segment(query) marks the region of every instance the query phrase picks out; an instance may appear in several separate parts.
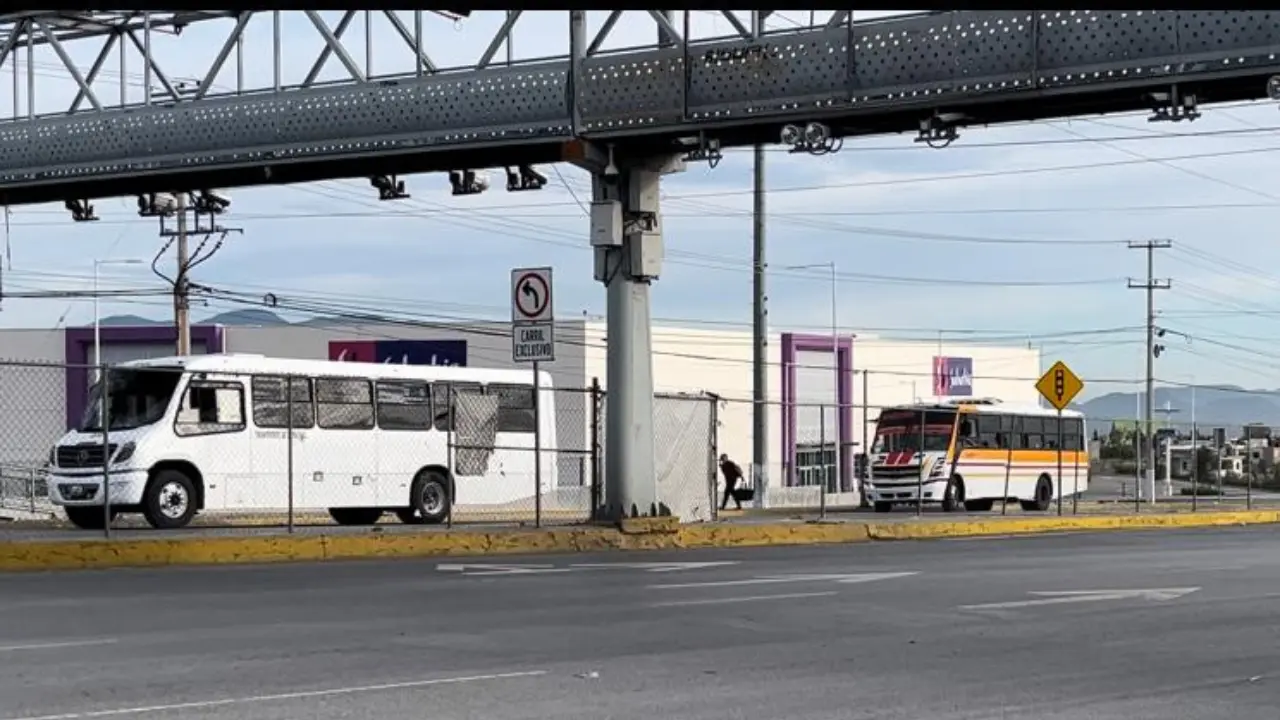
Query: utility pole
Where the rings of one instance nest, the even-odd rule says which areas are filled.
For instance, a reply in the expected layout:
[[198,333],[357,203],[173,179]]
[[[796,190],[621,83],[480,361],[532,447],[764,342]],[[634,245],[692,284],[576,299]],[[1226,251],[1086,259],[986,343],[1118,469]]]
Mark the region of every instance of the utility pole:
[[1128,244],[1129,249],[1145,249],[1147,257],[1147,270],[1145,283],[1129,278],[1128,289],[1140,289],[1146,291],[1146,351],[1144,408],[1145,446],[1142,456],[1147,462],[1142,486],[1138,489],[1139,497],[1145,492],[1147,502],[1155,503],[1155,452],[1153,418],[1154,360],[1157,354],[1155,339],[1155,313],[1154,294],[1156,290],[1166,290],[1171,288],[1171,279],[1156,279],[1154,275],[1154,251],[1158,249],[1169,249],[1173,243],[1165,238],[1158,240],[1134,241]]
[[[756,489],[755,502],[758,507],[763,507],[767,485],[769,418],[767,367],[768,320],[766,286],[766,204],[765,149],[763,144],[756,144],[753,149],[753,400],[753,452],[752,456],[753,482]],[[751,14],[753,35],[758,38],[764,33],[764,14],[756,11]],[[837,351],[833,346],[833,358]]]
[[189,312],[190,298],[188,273],[190,268],[187,227],[187,193],[180,192],[175,194],[177,233],[176,243],[177,261],[177,271],[174,284],[174,306],[177,335],[176,355],[181,356],[189,355],[191,351],[190,319]]

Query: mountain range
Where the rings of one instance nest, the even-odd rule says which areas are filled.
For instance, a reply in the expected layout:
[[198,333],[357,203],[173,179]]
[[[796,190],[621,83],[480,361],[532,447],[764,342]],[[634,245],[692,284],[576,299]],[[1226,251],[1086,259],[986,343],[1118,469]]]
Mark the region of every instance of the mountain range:
[[[1155,419],[1161,423],[1167,418],[1168,422],[1181,426],[1190,424],[1193,418],[1198,425],[1227,427],[1229,432],[1251,423],[1280,427],[1280,390],[1252,390],[1232,385],[1190,387],[1155,387],[1153,394]],[[1108,420],[1132,421],[1140,410],[1138,405],[1144,394],[1114,392],[1072,406],[1091,419],[1094,426],[1100,428]]]

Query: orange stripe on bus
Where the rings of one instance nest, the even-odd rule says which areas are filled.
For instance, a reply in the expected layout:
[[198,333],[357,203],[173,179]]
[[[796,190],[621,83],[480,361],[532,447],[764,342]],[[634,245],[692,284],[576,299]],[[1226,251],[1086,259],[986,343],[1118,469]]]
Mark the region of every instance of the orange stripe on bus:
[[[1001,462],[1010,461],[1016,463],[1056,463],[1059,456],[1058,451],[1041,449],[1027,450],[975,449],[970,448],[961,451],[959,462],[971,461],[980,462]],[[1083,451],[1063,451],[1061,455],[1063,463],[1088,463],[1088,453]]]

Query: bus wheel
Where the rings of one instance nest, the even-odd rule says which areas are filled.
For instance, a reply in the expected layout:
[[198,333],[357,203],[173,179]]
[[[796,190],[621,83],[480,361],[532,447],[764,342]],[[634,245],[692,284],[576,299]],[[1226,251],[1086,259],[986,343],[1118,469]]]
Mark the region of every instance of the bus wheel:
[[974,512],[984,512],[989,511],[993,508],[994,500],[990,499],[982,499],[980,500],[967,500],[964,502],[964,506],[967,511]]
[[414,480],[411,490],[412,511],[417,523],[438,524],[444,522],[451,510],[451,500],[448,489],[449,485],[448,479],[444,474],[434,470],[423,470]]
[[874,504],[874,512],[879,513],[889,513],[892,509],[892,503],[885,501],[876,501]]
[[330,508],[329,513],[331,517],[337,524],[347,526],[376,524],[382,515],[384,511],[374,508]]
[[142,503],[144,516],[149,524],[155,529],[172,529],[184,527],[193,519],[197,510],[195,485],[188,476],[177,470],[165,469],[155,473],[145,489]]
[[[90,530],[103,530],[105,526],[104,512],[101,508],[80,506],[64,506],[64,510],[69,521],[79,529]],[[119,513],[113,509],[110,514],[113,520]]]
[[1053,490],[1051,481],[1047,475],[1043,475],[1038,479],[1035,491],[1034,500],[1028,501],[1019,501],[1023,510],[1028,512],[1035,511],[1043,512],[1048,510],[1051,505]]
[[942,502],[942,508],[944,512],[952,512],[959,511],[964,509],[964,487],[963,480],[958,476],[953,475],[947,485]]

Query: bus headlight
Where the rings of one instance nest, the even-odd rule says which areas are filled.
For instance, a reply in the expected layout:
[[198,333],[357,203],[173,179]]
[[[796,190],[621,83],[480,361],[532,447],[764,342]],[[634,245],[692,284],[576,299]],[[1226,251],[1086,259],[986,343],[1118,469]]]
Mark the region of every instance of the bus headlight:
[[57,447],[56,445],[50,448],[48,462],[49,467],[57,467]]
[[131,459],[135,451],[136,447],[135,443],[131,441],[121,446],[112,460],[112,464],[120,464],[126,462]]

